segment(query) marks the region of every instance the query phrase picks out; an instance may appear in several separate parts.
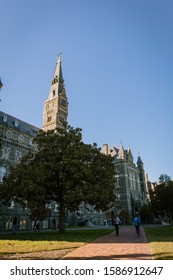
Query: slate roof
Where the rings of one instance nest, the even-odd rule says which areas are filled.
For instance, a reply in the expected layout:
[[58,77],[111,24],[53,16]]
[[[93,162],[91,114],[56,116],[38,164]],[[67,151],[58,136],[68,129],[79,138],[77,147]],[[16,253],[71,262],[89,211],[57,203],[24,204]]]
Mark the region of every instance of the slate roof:
[[1,111],[0,112],[0,123],[10,128],[14,129],[23,133],[29,134],[31,136],[36,136],[36,132],[41,129],[37,127],[23,121],[19,119]]

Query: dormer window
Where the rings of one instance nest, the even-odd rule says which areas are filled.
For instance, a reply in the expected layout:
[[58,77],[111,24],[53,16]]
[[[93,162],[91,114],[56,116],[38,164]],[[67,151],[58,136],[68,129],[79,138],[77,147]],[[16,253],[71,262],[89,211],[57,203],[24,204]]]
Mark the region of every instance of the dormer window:
[[18,127],[18,123],[19,124],[17,120],[15,120],[15,127]]
[[6,122],[7,120],[7,116],[5,114],[3,117],[3,121]]

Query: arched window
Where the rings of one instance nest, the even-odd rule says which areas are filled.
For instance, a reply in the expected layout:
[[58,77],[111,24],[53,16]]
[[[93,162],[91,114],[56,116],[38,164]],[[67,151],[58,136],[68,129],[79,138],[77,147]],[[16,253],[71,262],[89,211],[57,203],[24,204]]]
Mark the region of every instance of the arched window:
[[115,195],[116,196],[116,200],[120,200],[121,196],[119,192],[116,192]]
[[2,166],[0,168],[0,182],[4,181],[3,180],[3,178],[6,174],[6,168]]
[[20,161],[22,157],[22,152],[16,151],[15,157],[15,161],[17,162],[21,162]]
[[11,138],[11,133],[12,132],[8,131],[6,133],[6,137],[9,141]]
[[4,148],[2,150],[2,158],[6,160],[9,159],[10,152],[10,148],[8,147]]
[[119,172],[118,170],[115,174],[116,185],[119,186],[120,184],[120,177]]

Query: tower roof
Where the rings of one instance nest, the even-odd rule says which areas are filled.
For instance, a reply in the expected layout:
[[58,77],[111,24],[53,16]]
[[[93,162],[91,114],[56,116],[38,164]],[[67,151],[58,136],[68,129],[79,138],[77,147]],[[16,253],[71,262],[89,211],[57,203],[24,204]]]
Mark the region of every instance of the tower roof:
[[143,164],[142,160],[140,156],[138,156],[137,163],[138,166],[143,166]]
[[63,78],[61,64],[61,56],[60,55],[62,54],[58,54],[57,60],[54,72],[52,82],[54,79],[58,79],[59,83],[61,81],[62,84],[63,82]]
[[62,96],[66,97],[66,93],[65,90],[63,77],[62,73],[61,60],[60,53],[57,58],[56,64],[53,76],[51,82],[50,91],[49,89],[49,94],[48,98],[49,100],[58,96],[61,94]]

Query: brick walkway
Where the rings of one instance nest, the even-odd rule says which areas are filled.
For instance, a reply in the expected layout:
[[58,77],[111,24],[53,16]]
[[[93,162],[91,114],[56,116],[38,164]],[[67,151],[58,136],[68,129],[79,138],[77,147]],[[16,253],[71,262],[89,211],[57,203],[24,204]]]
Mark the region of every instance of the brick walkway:
[[119,236],[116,236],[115,232],[100,238],[91,243],[77,249],[70,253],[66,255],[63,259],[70,260],[109,260],[148,260],[153,259],[143,228],[141,226],[141,237],[137,236],[135,230],[134,226],[121,226],[120,229]]

